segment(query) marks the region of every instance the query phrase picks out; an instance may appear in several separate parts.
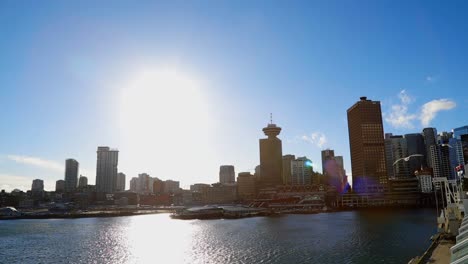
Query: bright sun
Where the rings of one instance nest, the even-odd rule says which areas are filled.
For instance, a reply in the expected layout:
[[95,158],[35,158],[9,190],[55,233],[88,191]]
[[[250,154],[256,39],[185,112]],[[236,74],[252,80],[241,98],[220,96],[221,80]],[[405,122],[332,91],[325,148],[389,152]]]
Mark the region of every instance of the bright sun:
[[132,76],[122,89],[120,112],[121,157],[127,156],[122,161],[127,160],[127,164],[118,163],[124,168],[129,169],[127,178],[136,177],[136,173],[148,172],[151,176],[166,179],[170,178],[183,180],[187,183],[193,181],[192,176],[196,177],[205,170],[204,162],[212,157],[210,142],[212,127],[212,122],[206,98],[200,81],[188,75],[173,69],[147,69]]

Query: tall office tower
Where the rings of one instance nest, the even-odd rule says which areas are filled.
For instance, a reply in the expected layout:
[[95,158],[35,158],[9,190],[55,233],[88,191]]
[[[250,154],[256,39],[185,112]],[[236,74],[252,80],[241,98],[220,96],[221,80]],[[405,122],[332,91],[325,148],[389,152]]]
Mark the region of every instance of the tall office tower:
[[137,192],[144,194],[142,193],[148,194],[150,191],[149,187],[150,179],[150,175],[146,173],[142,173],[138,175],[137,188]]
[[87,177],[86,177],[82,175],[81,174],[79,178],[79,182],[78,186],[81,188],[86,187],[88,185],[88,181]]
[[399,179],[408,178],[410,175],[409,170],[409,166],[408,162],[402,159],[408,156],[407,139],[400,135],[385,134],[385,144],[386,160],[386,164],[387,174],[389,179]]
[[457,172],[456,174],[455,168],[460,165],[464,165],[465,163],[463,152],[462,141],[456,138],[450,138],[448,143],[450,147],[449,148],[449,154],[451,178],[454,179],[457,177]]
[[367,99],[367,97],[361,97],[360,100],[347,110],[348,125],[350,146],[353,183],[353,189],[358,192],[379,192],[383,190],[387,183],[387,176],[385,160],[385,148],[381,109],[379,101],[372,101]]
[[326,177],[327,172],[326,169],[327,166],[326,165],[327,161],[332,160],[334,160],[335,155],[334,154],[334,150],[326,149],[321,151],[322,165],[322,174]]
[[39,192],[43,192],[44,190],[44,181],[40,179],[36,179],[32,181],[32,185],[31,189],[32,193]]
[[426,156],[427,164],[429,167],[434,168],[434,166],[432,163],[433,160],[437,160],[437,157],[431,157],[431,154],[436,152],[431,151],[431,146],[437,144],[437,132],[436,128],[432,128],[428,127],[430,128],[425,128],[424,127],[422,135],[423,134],[426,152]]
[[446,177],[448,180],[450,177],[450,170],[449,151],[449,147],[447,146],[442,146],[437,144],[435,145],[431,145],[430,147],[431,163],[433,166],[433,176],[436,177]]
[[468,163],[468,126],[464,126],[462,127],[461,127],[453,129],[453,134],[454,138],[461,140],[463,150],[464,162],[467,163]]
[[230,165],[222,165],[221,167],[220,165],[219,176],[219,181],[222,185],[223,184],[235,183],[235,175],[234,166]]
[[123,173],[121,172],[117,174],[116,182],[115,191],[120,192],[121,192],[125,191],[126,179],[126,175]]
[[75,191],[78,185],[78,176],[79,164],[76,160],[72,159],[68,159],[66,160],[65,173],[65,191],[67,192],[71,192]]
[[287,185],[291,185],[292,181],[292,171],[291,162],[295,160],[295,155],[284,155],[282,158],[282,174],[283,184]]
[[275,187],[282,184],[282,144],[281,140],[277,136],[281,133],[281,128],[272,123],[272,121],[262,130],[268,138],[259,140],[260,152],[260,188],[271,187]]
[[345,175],[346,173],[345,168],[344,170],[344,165],[343,156],[335,156],[335,158],[334,158],[337,164],[341,169],[342,170],[342,174]]
[[137,177],[133,177],[130,181],[130,191],[133,192],[137,192],[138,179]]
[[312,183],[312,177],[313,171],[312,162],[306,157],[298,157],[298,158],[293,161],[292,161],[291,165],[292,169],[292,173],[291,184],[294,185],[311,185]]
[[407,143],[408,156],[418,154],[424,156],[414,156],[408,161],[408,165],[410,176],[415,176],[415,171],[420,170],[427,167],[426,151],[424,142],[424,138],[422,134],[418,133],[414,133],[410,134],[405,134],[404,137]]
[[96,180],[96,188],[97,192],[102,193],[110,193],[114,192],[115,184],[116,179],[118,170],[118,150],[112,149],[108,147],[98,147],[97,152],[97,157]]
[[55,192],[59,193],[63,193],[65,190],[65,181],[63,180],[58,180],[56,181]]

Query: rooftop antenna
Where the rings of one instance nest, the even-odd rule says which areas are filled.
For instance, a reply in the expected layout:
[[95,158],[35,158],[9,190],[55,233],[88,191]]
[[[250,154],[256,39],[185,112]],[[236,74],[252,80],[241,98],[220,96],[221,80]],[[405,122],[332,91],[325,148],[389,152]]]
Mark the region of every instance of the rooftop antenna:
[[272,113],[270,113],[270,124],[273,124],[272,115]]

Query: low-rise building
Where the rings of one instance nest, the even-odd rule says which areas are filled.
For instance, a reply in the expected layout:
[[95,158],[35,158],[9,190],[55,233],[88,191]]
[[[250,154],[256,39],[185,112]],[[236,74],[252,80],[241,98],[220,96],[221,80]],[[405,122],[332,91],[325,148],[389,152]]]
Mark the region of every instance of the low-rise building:
[[255,198],[255,192],[256,188],[255,183],[255,176],[248,172],[242,172],[238,174],[237,181],[237,194],[239,199],[242,200],[251,200]]

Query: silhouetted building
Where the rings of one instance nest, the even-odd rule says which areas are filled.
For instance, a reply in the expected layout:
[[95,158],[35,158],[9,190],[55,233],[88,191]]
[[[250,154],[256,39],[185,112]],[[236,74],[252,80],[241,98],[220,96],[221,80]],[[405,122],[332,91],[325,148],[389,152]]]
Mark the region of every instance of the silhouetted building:
[[79,182],[78,186],[81,188],[86,187],[88,185],[88,181],[87,177],[86,177],[82,175],[81,174],[79,178]]
[[111,149],[108,147],[98,147],[97,152],[97,158],[96,181],[96,186],[97,192],[104,193],[110,193],[114,192],[115,184],[116,179],[118,170],[118,150]]
[[282,144],[281,140],[277,136],[281,133],[281,128],[272,123],[271,123],[267,125],[267,127],[263,128],[263,131],[268,138],[264,139],[260,139],[259,143],[260,147],[260,188],[273,187],[280,185],[282,185],[283,181],[282,176]]
[[219,178],[219,182],[223,184],[231,183],[235,183],[235,175],[234,166],[230,165],[222,165],[221,167],[220,165]]
[[115,191],[120,192],[125,191],[126,181],[126,175],[123,173],[121,172],[117,174],[116,184]]
[[44,181],[40,179],[36,179],[32,181],[32,185],[31,190],[33,193],[36,192],[43,192],[44,190]]
[[283,184],[287,185],[291,185],[292,181],[292,161],[296,160],[295,159],[295,155],[284,155],[282,158],[282,169],[283,171],[282,176],[283,180]]
[[423,131],[423,135],[426,152],[426,160],[428,167],[434,168],[434,166],[432,163],[434,157],[431,156],[431,153],[433,153],[431,150],[431,146],[435,145],[437,144],[436,140],[437,132],[435,128],[429,128],[424,128]]
[[394,135],[387,133],[385,137],[386,165],[387,173],[389,179],[402,179],[410,177],[409,170],[409,166],[408,161],[402,160],[408,156],[407,140],[403,136],[399,135]]
[[291,185],[311,185],[312,183],[312,179],[313,171],[312,162],[306,157],[299,157],[293,161],[291,165],[292,169],[292,176]]
[[327,176],[326,165],[327,161],[332,160],[334,160],[335,155],[334,154],[334,150],[326,149],[321,151],[322,165],[322,173],[325,177]]
[[237,192],[238,198],[245,201],[246,200],[251,200],[255,198],[255,193],[256,189],[255,184],[255,176],[248,172],[243,172],[238,174],[237,181]]
[[347,110],[349,136],[351,159],[353,182],[353,189],[358,192],[378,192],[382,191],[387,183],[387,176],[385,154],[385,149],[383,129],[381,109],[379,101],[372,101],[367,99],[367,97],[361,97],[360,100]]
[[407,148],[407,152],[408,156],[418,154],[424,156],[414,156],[408,160],[408,168],[410,176],[414,177],[416,171],[427,167],[427,162],[425,144],[423,135],[419,133],[413,133],[411,134],[405,134],[404,137],[406,140]]
[[208,184],[198,183],[196,184],[190,185],[190,191],[193,192],[202,192],[203,189],[210,187],[210,185]]
[[58,180],[56,181],[55,192],[59,193],[63,193],[65,190],[65,181],[63,180]]
[[76,160],[72,159],[67,159],[65,163],[66,163],[65,170],[65,191],[68,192],[74,192],[76,189],[78,185],[78,176],[79,164]]
[[130,191],[133,192],[137,192],[138,179],[137,177],[133,177],[130,181]]

